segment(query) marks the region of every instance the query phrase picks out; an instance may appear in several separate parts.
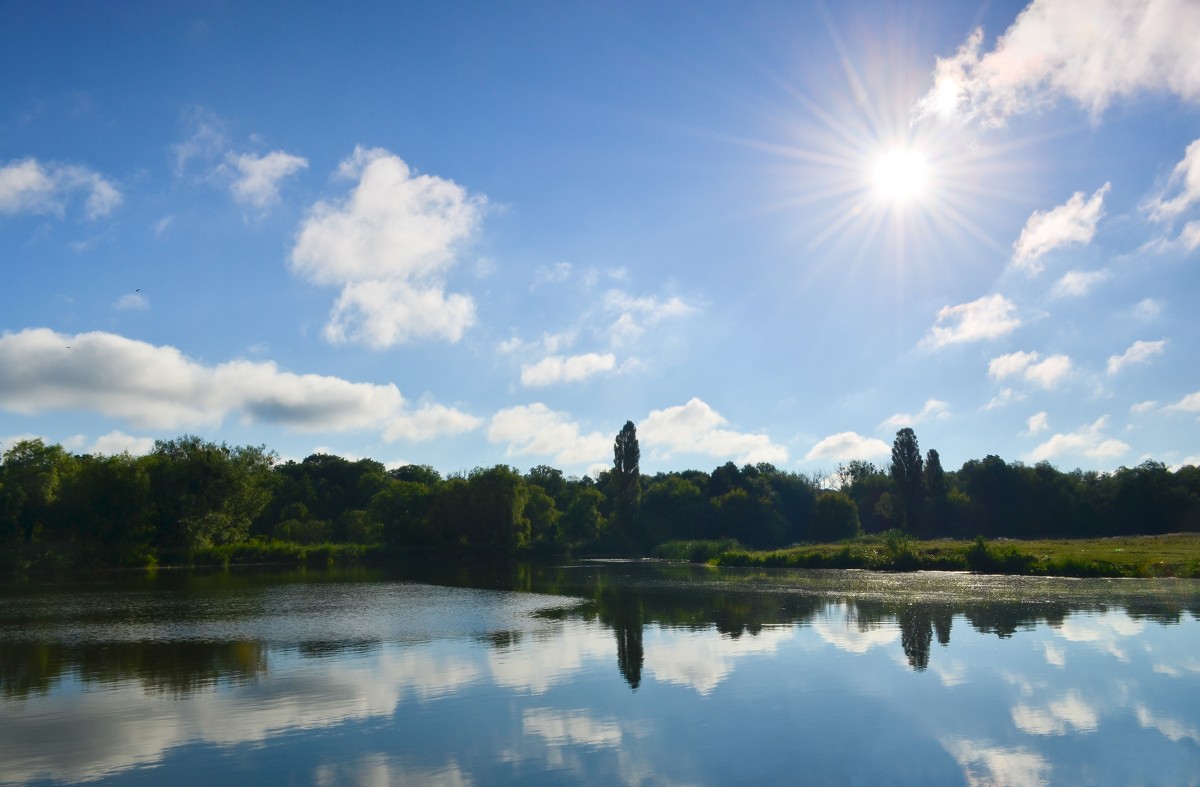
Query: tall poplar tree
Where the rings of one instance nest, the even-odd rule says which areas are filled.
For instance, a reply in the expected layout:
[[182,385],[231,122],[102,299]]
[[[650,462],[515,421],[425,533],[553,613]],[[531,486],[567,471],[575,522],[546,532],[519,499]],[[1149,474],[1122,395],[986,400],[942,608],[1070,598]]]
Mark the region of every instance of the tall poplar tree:
[[892,460],[890,471],[903,511],[905,529],[914,533],[918,528],[924,485],[923,463],[916,436],[911,427],[904,427],[897,432],[891,452]]
[[639,540],[634,530],[641,498],[640,477],[640,450],[635,427],[632,421],[627,421],[615,438],[614,447],[613,487],[615,492],[614,509],[614,529],[619,540],[628,548],[637,548]]

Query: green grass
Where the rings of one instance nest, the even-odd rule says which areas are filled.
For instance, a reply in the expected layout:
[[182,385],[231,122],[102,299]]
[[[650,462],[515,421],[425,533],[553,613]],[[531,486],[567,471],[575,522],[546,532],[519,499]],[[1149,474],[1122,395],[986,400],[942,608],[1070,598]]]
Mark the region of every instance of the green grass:
[[932,570],[968,570],[985,573],[1078,577],[1177,577],[1200,578],[1200,534],[1179,534],[1070,540],[1066,539],[1029,540],[965,541],[949,539],[915,540],[894,531],[879,536],[866,537],[836,544],[805,545],[770,551],[728,550],[710,558],[708,562],[724,566],[819,568],[856,568],[891,571]]

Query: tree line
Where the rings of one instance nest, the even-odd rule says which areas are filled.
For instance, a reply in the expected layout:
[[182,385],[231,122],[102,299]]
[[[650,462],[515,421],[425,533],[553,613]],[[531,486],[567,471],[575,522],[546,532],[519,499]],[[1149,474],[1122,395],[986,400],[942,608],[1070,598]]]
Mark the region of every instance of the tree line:
[[796,543],[836,541],[895,529],[916,537],[1085,537],[1200,531],[1200,467],[1172,469],[1153,461],[1111,472],[1060,471],[1045,461],[1032,466],[991,456],[967,462],[957,471],[944,471],[936,449],[922,455],[911,427],[897,432],[887,467],[856,459],[827,475],[784,471],[770,464],[724,464],[708,472],[690,470],[642,474],[635,424],[628,421],[615,437],[613,466],[595,478],[571,476],[544,464],[523,472],[504,464],[443,476],[430,466],[417,464],[391,469],[374,460],[315,453],[301,461],[281,461],[263,446],[228,446],[190,435],[158,442],[147,456],[74,454],[36,439],[17,442],[0,459],[0,563],[9,567],[37,565],[130,565],[187,562],[204,549],[249,543],[362,544],[403,551],[465,549],[492,552],[561,552],[644,554],[665,542],[732,539],[754,548],[774,548]]

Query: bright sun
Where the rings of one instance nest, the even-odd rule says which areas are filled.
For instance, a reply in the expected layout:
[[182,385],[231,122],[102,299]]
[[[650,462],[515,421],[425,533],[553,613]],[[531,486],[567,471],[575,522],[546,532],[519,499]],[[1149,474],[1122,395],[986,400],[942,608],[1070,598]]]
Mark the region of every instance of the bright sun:
[[920,200],[927,192],[929,180],[929,164],[923,153],[913,148],[895,148],[880,154],[875,158],[870,175],[872,185],[877,195],[882,199],[896,203],[906,203]]

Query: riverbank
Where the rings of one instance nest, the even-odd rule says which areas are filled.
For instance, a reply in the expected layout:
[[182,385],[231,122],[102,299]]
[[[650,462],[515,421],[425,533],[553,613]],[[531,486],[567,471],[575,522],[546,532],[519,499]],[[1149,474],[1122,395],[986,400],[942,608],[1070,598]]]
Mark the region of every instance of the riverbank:
[[833,544],[800,545],[778,550],[747,550],[731,542],[673,542],[655,550],[658,557],[704,562],[719,566],[817,568],[852,568],[887,571],[955,570],[994,574],[1077,577],[1165,577],[1200,578],[1200,533],[1082,539],[1016,540],[1012,539],[963,541],[948,539],[917,540],[895,531]]

